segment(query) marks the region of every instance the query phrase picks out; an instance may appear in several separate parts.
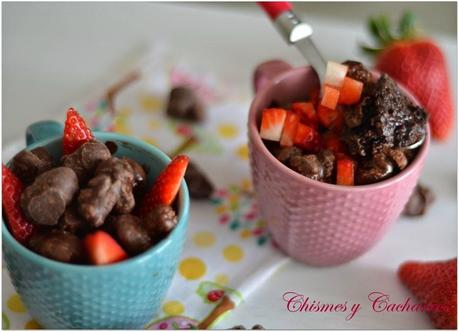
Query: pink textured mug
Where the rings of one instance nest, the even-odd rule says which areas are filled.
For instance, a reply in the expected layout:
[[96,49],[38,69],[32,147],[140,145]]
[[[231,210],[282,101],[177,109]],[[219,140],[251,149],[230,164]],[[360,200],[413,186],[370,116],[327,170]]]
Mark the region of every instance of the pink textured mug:
[[[261,111],[275,101],[281,104],[294,101],[307,100],[309,91],[318,86],[318,79],[312,67],[303,67],[285,71],[261,87],[258,91],[250,107],[248,125],[249,145],[252,176],[262,216],[266,221],[274,239],[282,250],[290,256],[303,263],[319,266],[325,266],[341,264],[356,258],[369,250],[387,231],[389,227],[399,216],[419,178],[427,154],[431,131],[427,130],[426,138],[417,155],[407,168],[397,175],[383,181],[374,184],[350,187],[324,183],[310,179],[292,170],[276,159],[265,146],[259,134],[259,127]],[[419,103],[402,87],[401,88],[415,103]]]

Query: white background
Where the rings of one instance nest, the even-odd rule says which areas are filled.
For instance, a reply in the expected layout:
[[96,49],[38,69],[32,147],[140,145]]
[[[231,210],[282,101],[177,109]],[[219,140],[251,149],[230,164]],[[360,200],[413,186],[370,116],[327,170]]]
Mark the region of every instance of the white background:
[[[3,147],[23,136],[25,127],[33,121],[54,117],[65,109],[70,101],[87,93],[112,71],[120,67],[128,55],[140,52],[147,43],[165,43],[177,54],[183,55],[188,61],[206,66],[231,82],[237,82],[249,98],[251,91],[251,71],[258,62],[271,58],[281,57],[299,66],[304,62],[294,49],[286,47],[264,16],[254,10],[240,12],[235,8],[224,11],[217,6],[171,5],[144,3],[64,3],[33,4],[19,3],[3,3]],[[390,294],[393,301],[399,303],[410,295],[399,282],[396,276],[396,270],[400,263],[409,259],[446,259],[457,255],[457,239],[456,170],[457,142],[456,133],[446,145],[433,144],[422,180],[433,188],[438,199],[426,217],[415,219],[404,219],[397,222],[388,235],[369,253],[349,264],[333,268],[312,268],[291,262],[286,265],[220,324],[223,329],[240,323],[249,327],[259,322],[267,328],[386,328],[430,328],[427,317],[419,313],[375,313],[371,311],[367,297],[370,291],[382,291]],[[330,19],[338,15],[330,2],[331,16],[307,16],[308,20],[316,30],[315,39],[325,57],[339,61],[351,58],[363,58],[356,47],[359,42],[367,40],[364,17],[355,16],[351,21]],[[326,314],[288,313],[281,295],[286,291],[297,291],[324,303],[338,303],[346,301],[362,304],[363,308],[352,321],[346,322],[343,314]],[[432,32],[444,50],[448,61],[454,92],[457,86],[457,53],[456,36]],[[433,15],[428,26],[435,26],[435,19],[441,20],[441,15]],[[442,21],[443,31],[452,31],[449,27]],[[366,4],[366,11],[371,10],[371,4]],[[444,12],[444,7],[439,7],[438,13]],[[451,21],[451,14],[444,20]]]

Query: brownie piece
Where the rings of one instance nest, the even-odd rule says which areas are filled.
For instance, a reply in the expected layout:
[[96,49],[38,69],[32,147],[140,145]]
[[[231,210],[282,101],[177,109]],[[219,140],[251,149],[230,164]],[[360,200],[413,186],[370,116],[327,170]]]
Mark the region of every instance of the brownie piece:
[[294,146],[290,147],[283,147],[277,155],[277,159],[283,163],[284,164],[288,165],[292,157],[299,156],[303,155],[303,154],[302,150]]
[[321,163],[317,155],[309,154],[310,155],[299,156],[295,156],[290,159],[289,164],[292,169],[301,174],[311,179],[316,180],[322,180],[323,176],[323,168]]
[[384,153],[378,153],[371,158],[360,161],[357,168],[356,177],[356,183],[361,185],[375,183],[383,180],[388,178],[393,175],[394,170],[394,166],[392,162],[388,159]]
[[413,105],[409,99],[403,94],[392,79],[384,73],[376,83],[369,96],[364,97],[361,105],[363,114],[362,125],[349,130],[344,136],[344,141],[347,146],[350,153],[356,157],[367,157],[378,153],[388,148],[400,148],[407,147],[424,138],[426,131],[427,113],[420,107]]
[[65,167],[57,167],[43,173],[36,178],[33,184],[25,188],[20,199],[20,203],[22,210],[28,219],[39,225],[48,225],[46,226],[56,225],[64,212],[67,206],[71,201],[74,195],[79,189],[77,176],[71,168]]
[[175,118],[182,119],[195,122],[201,122],[204,118],[204,106],[195,93],[191,88],[184,86],[177,86],[172,89],[170,93],[166,112],[168,116]]
[[11,169],[21,180],[25,185],[32,183],[37,176],[42,173],[52,168],[53,164],[53,158],[46,149],[42,147],[38,147],[30,151],[24,150],[15,155],[11,162]]
[[403,214],[410,217],[417,216],[421,216],[425,214],[435,199],[433,192],[427,187],[419,183],[418,183],[415,188],[403,210]]
[[196,199],[206,199],[210,197],[214,191],[214,185],[203,172],[196,164],[190,161],[187,168],[185,175],[185,181],[186,181],[191,198]]

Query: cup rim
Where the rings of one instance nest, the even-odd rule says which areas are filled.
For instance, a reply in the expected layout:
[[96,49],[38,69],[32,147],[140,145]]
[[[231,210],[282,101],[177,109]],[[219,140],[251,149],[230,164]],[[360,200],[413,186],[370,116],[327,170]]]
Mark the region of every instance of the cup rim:
[[[396,175],[382,181],[370,184],[350,186],[345,186],[317,181],[302,175],[291,169],[279,161],[267,148],[263,142],[259,133],[256,121],[259,105],[268,95],[268,91],[280,82],[285,80],[292,76],[308,74],[311,70],[315,74],[314,69],[310,66],[304,66],[290,69],[278,75],[273,79],[265,84],[256,94],[250,105],[248,121],[248,131],[249,139],[254,149],[257,149],[278,171],[286,176],[293,177],[296,181],[300,181],[305,185],[318,187],[322,189],[326,189],[349,193],[363,191],[385,188],[401,181],[415,171],[423,161],[427,153],[430,142],[430,126],[428,121],[426,125],[426,135],[425,139],[413,161],[403,170]],[[395,81],[404,94],[406,94],[416,105],[420,105],[419,101],[400,83]]]
[[[108,272],[120,272],[120,271],[138,264],[142,264],[156,254],[164,250],[170,243],[180,227],[186,227],[187,220],[190,202],[188,190],[185,180],[182,180],[179,195],[179,209],[177,217],[178,221],[177,225],[167,237],[144,252],[126,260],[111,264],[97,266],[91,265],[84,265],[60,262],[40,255],[34,252],[19,242],[12,236],[7,227],[3,217],[2,218],[2,240],[8,243],[15,251],[38,264],[53,269],[64,269],[68,271],[91,273]],[[153,155],[166,165],[170,163],[171,159],[162,151],[158,148],[152,145],[133,137],[116,133],[93,131],[94,135],[97,139],[104,140],[111,140],[124,141],[139,147],[144,150]],[[25,148],[29,150],[41,146],[45,146],[54,141],[62,139],[59,137],[53,137],[34,143]]]

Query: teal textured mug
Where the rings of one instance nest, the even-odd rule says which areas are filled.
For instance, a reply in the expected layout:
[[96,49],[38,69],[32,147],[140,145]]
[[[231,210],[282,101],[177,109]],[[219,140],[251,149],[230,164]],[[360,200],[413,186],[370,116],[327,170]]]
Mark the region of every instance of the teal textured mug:
[[[20,244],[11,235],[4,222],[2,226],[3,254],[14,286],[31,315],[45,328],[60,329],[93,329],[140,329],[157,313],[169,287],[180,257],[186,233],[189,210],[189,197],[186,185],[183,180],[179,194],[178,225],[166,238],[145,252],[139,255],[122,262],[105,266],[76,265],[57,262],[36,254]],[[148,183],[152,182],[159,173],[171,161],[165,154],[153,146],[131,137],[107,132],[94,132],[96,139],[103,142],[110,141],[115,142],[118,148],[115,155],[129,157],[146,166],[148,170]],[[62,125],[52,121],[44,121],[33,124],[28,128],[26,136],[28,150],[41,146],[46,147],[56,160],[61,157]]]

